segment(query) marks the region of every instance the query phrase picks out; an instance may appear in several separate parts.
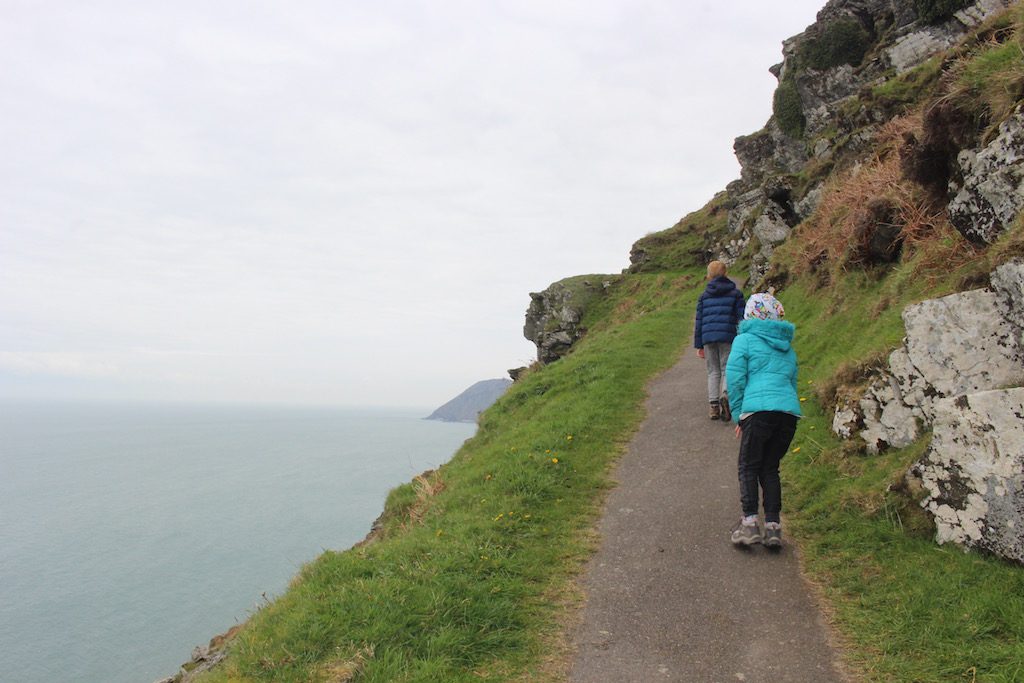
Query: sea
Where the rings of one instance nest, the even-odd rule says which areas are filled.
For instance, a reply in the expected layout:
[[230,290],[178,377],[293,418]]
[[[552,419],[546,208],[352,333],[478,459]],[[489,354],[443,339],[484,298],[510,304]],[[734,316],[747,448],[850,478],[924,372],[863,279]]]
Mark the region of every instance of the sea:
[[344,550],[363,538],[382,509],[390,489],[448,461],[476,426],[423,420],[429,409],[347,409],[205,405],[97,405],[0,403],[0,680],[21,683],[149,683],[176,673],[195,647],[244,620],[264,603],[283,593],[297,570],[327,549]]

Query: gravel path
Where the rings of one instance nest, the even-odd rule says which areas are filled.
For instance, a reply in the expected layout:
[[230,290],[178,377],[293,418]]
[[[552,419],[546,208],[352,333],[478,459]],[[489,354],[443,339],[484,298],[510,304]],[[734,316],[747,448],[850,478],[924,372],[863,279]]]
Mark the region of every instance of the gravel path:
[[588,566],[582,584],[588,598],[574,640],[576,651],[570,677],[572,683],[734,682],[765,683],[845,681],[836,668],[837,657],[824,620],[799,569],[796,548],[786,536],[782,550],[773,552],[757,545],[743,551],[732,546],[727,536],[740,515],[736,466],[738,444],[730,425],[707,419],[705,366],[690,348],[678,363],[652,383],[647,404],[648,415],[616,469],[617,488],[610,493],[600,527],[601,547]]

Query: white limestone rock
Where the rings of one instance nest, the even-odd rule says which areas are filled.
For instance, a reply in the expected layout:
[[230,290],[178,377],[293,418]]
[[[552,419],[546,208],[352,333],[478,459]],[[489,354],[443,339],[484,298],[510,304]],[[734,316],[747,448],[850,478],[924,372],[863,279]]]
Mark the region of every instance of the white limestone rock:
[[891,447],[903,447],[913,443],[934,420],[936,400],[1024,384],[1024,261],[1013,261],[998,267],[991,277],[992,289],[964,292],[910,306],[903,313],[906,335],[903,345],[889,355],[887,371],[880,372],[860,399],[838,407],[833,422],[833,431],[844,439],[856,434],[864,440],[869,452],[876,453]]
[[766,200],[761,188],[757,188],[738,195],[733,201],[728,214],[727,227],[729,235],[739,235],[756,209]]
[[860,402],[860,406],[863,412],[863,429],[859,433],[870,453],[878,453],[890,447],[903,448],[913,443],[922,433],[922,414],[919,408],[904,403],[897,380],[891,374],[884,373],[876,379]]
[[963,150],[958,156],[963,182],[948,207],[950,221],[966,237],[976,243],[991,243],[1010,227],[1015,218],[1024,210],[1024,107],[1018,107],[1014,114],[1000,125],[999,134],[989,145],[979,150]]
[[910,363],[927,385],[921,385],[926,392],[929,385],[937,394],[947,397],[974,392],[1024,384],[1024,350],[1021,346],[1019,327],[1004,317],[1006,304],[1000,294],[986,290],[974,290],[922,302],[907,308],[902,315],[906,331],[905,348]]
[[824,193],[824,183],[820,183],[810,190],[794,207],[796,214],[801,221],[810,217],[817,208],[820,203]]
[[[1005,306],[1004,316],[1024,332],[1024,260],[1015,260],[999,266],[992,274],[990,279],[993,288],[1002,299]],[[1024,348],[1024,342],[1019,339],[1020,345]]]
[[938,543],[954,542],[969,547],[982,549],[1024,564],[1024,387],[975,393],[937,401],[932,442],[927,453],[914,469],[928,493],[922,504],[935,518]]
[[851,438],[864,427],[864,415],[863,408],[857,403],[850,401],[846,401],[837,406],[833,419],[832,426],[833,432],[845,439]]
[[927,27],[921,30],[902,36],[889,48],[884,52],[891,64],[896,68],[897,74],[902,74],[928,59],[935,54],[951,47],[957,42],[960,34],[945,31],[938,27]]
[[784,241],[790,234],[791,228],[782,217],[781,211],[774,202],[769,202],[768,207],[757,219],[752,229],[753,233],[763,245],[776,245]]
[[891,353],[888,360],[889,369],[899,388],[901,401],[907,405],[917,408],[920,417],[928,422],[932,420],[932,402],[940,394],[921,374],[914,365],[904,345]]
[[906,72],[934,55],[951,47],[958,42],[966,31],[1006,8],[1009,4],[1009,0],[980,0],[955,13],[953,17],[940,25],[924,27],[901,36],[885,53],[890,63],[895,67],[898,74]]

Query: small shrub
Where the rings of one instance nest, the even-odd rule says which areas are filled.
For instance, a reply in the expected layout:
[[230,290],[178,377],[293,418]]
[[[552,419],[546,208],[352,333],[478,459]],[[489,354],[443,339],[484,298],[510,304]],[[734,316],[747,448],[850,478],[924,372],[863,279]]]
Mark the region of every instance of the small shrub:
[[948,19],[956,12],[970,4],[970,0],[915,0],[914,5],[920,20],[926,23],[933,24],[939,23]]
[[778,124],[784,133],[793,137],[798,137],[802,136],[806,122],[803,112],[801,99],[795,81],[792,77],[788,77],[780,83],[773,96],[773,113]]
[[800,52],[800,64],[811,68],[821,70],[847,64],[858,67],[873,42],[872,36],[857,19],[850,18],[837,20],[826,25],[820,35],[807,41]]

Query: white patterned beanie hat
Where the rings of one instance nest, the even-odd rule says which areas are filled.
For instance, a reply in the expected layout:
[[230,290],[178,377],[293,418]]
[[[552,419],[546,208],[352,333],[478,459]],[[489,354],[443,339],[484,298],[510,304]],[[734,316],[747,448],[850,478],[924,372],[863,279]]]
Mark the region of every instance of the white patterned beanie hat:
[[785,312],[781,303],[773,295],[766,293],[756,293],[750,296],[745,306],[744,315],[744,319],[781,320],[784,318]]

